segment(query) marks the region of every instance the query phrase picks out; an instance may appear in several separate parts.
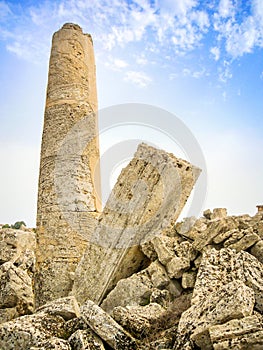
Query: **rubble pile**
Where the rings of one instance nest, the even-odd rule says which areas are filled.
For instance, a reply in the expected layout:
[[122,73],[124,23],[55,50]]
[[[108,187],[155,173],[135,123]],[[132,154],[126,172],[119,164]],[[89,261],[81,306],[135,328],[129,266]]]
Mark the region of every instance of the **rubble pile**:
[[164,349],[183,350],[200,349],[204,350],[251,349],[261,349],[263,345],[263,272],[262,266],[263,248],[263,214],[259,213],[252,217],[248,215],[236,216],[227,216],[226,209],[216,209],[205,211],[203,216],[194,222],[194,218],[188,218],[162,233],[144,242],[138,247],[149,263],[137,272],[126,278],[120,279],[99,306],[91,300],[87,300],[80,305],[73,295],[52,301],[34,311],[33,302],[32,275],[34,270],[35,233],[28,230],[1,229],[0,234],[1,255],[0,322],[0,349],[77,349]]

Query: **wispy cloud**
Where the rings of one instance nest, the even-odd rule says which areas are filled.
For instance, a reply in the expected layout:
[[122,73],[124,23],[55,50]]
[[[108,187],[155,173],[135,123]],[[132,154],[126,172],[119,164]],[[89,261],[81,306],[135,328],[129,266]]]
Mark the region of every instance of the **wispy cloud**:
[[105,66],[111,69],[116,71],[120,71],[129,66],[129,65],[126,61],[119,58],[109,58],[109,59],[105,64]]
[[[115,50],[119,50],[117,57],[122,56],[126,58],[109,62],[112,69],[122,69],[134,63],[134,56],[137,64],[142,66],[153,60],[158,56],[169,57],[169,64],[173,64],[179,57],[193,52],[209,42],[210,58],[214,59],[221,68],[220,72],[222,81],[230,78],[229,68],[225,68],[224,61],[230,61],[251,52],[256,48],[263,48],[263,0],[252,0],[246,3],[246,12],[240,2],[235,0],[226,0],[212,1],[208,3],[200,0],[182,0],[178,1],[168,0],[102,0],[98,1],[68,0],[47,1],[22,8],[6,1],[0,1],[0,35],[0,39],[5,40],[7,49],[22,58],[35,62],[48,57],[51,34],[66,22],[76,22],[82,26],[85,32],[91,32],[94,39],[96,52],[101,53],[110,61],[110,57],[116,54]],[[129,59],[124,55],[129,47],[134,51]],[[3,20],[12,23],[8,26],[1,24]],[[19,21],[13,20],[19,17]]]
[[124,79],[126,82],[130,82],[141,88],[143,88],[147,86],[152,82],[152,78],[147,75],[146,73],[139,71],[129,71],[127,72],[126,73]]

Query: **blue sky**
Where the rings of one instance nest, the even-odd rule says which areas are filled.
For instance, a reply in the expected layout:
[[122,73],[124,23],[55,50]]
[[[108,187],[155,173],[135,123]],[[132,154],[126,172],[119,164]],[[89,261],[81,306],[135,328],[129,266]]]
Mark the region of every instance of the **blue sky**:
[[97,69],[97,81],[99,109],[122,103],[139,102],[161,107],[176,115],[184,122],[196,137],[204,153],[208,174],[207,198],[203,208],[227,207],[230,214],[255,213],[257,204],[263,204],[263,163],[262,159],[263,139],[263,0],[162,0],[157,1],[141,0],[136,1],[114,0],[75,0],[29,1],[0,1],[0,109],[0,223],[24,220],[30,227],[35,225],[38,171],[50,47],[52,34],[66,22],[77,23],[93,37]]

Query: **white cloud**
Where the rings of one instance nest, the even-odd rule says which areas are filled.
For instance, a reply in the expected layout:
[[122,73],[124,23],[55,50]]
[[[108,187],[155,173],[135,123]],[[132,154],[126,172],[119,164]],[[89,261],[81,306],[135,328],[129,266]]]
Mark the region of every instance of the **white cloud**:
[[[188,68],[184,68],[182,72],[182,73],[184,77],[189,77],[193,78],[198,79],[204,76],[204,75],[208,75],[208,73],[207,73],[205,68],[203,68],[200,70],[192,70]],[[173,75],[170,75],[170,80],[173,80]]]
[[225,83],[230,79],[231,79],[233,75],[232,74],[231,69],[230,62],[226,61],[224,61],[222,66],[219,67],[219,81],[223,83]]
[[212,47],[210,50],[211,53],[213,54],[215,62],[216,61],[218,61],[220,57],[220,49],[217,47]]
[[219,16],[224,18],[232,16],[234,11],[234,7],[232,1],[233,0],[220,0],[219,7]]
[[1,1],[0,4],[0,21],[3,21],[7,16],[11,14],[11,10],[9,6],[5,1]]
[[126,82],[130,82],[136,85],[141,88],[148,86],[152,81],[152,80],[153,79],[143,72],[137,71],[128,71],[125,75],[124,79]]
[[197,1],[195,0],[182,0],[178,1],[172,0],[159,0],[159,7],[165,12],[171,13],[174,16],[185,16],[191,9],[197,5]]
[[108,62],[105,63],[105,66],[113,70],[120,71],[125,68],[128,67],[129,64],[125,61],[121,59],[117,58],[110,58]]

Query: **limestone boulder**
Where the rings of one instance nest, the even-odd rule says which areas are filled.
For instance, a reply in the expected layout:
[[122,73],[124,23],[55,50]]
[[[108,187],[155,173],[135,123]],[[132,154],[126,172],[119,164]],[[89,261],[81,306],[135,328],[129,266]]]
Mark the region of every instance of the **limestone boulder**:
[[44,342],[54,337],[57,338],[63,338],[65,334],[65,321],[62,317],[54,315],[49,315],[45,313],[38,313],[38,314],[22,316],[12,321],[0,324],[0,349],[11,350],[18,349],[25,350],[29,349],[33,347],[38,347],[41,342]]
[[51,338],[43,341],[40,341],[36,346],[30,347],[30,349],[28,350],[72,350],[72,349],[68,341],[54,337]]
[[132,350],[138,349],[137,344],[134,338],[129,334],[110,316],[97,305],[92,301],[88,300],[81,308],[81,314],[83,318],[92,330],[112,348],[116,350]]
[[249,252],[254,256],[262,263],[263,263],[263,241],[262,239],[260,240],[252,246]]
[[62,298],[55,300],[52,302],[46,304],[36,310],[36,313],[45,313],[53,315],[61,316],[63,319],[67,321],[71,319],[76,318],[80,316],[80,309],[75,297],[71,296],[63,298]]
[[251,316],[246,317],[239,319],[235,319],[221,325],[213,326],[209,328],[209,333],[214,350],[234,350],[238,349],[243,350],[259,350],[263,348],[263,331],[262,324],[260,320],[255,314]]
[[[32,281],[27,272],[11,263],[12,262],[6,262],[0,266],[0,309],[10,309],[15,308],[17,312],[14,312],[14,315],[22,315],[29,314],[33,312],[34,304],[34,299],[32,287]],[[13,312],[7,314],[7,322]],[[3,312],[2,315],[3,318]]]

